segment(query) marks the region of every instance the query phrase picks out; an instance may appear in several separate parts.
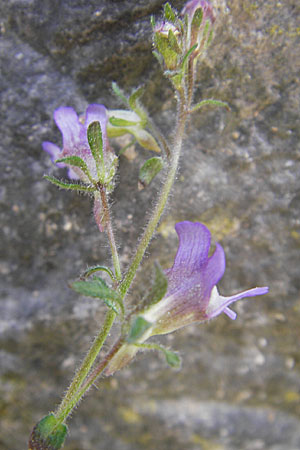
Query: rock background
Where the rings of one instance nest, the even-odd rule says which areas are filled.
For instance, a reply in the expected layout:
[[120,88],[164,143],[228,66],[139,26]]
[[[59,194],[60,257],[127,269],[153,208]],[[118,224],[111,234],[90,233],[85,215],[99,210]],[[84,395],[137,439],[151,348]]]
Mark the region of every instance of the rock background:
[[[300,361],[299,353],[300,319],[299,274],[300,226],[299,136],[300,6],[298,0],[215,0],[214,5],[218,13],[215,38],[201,67],[196,98],[213,97],[229,101],[232,112],[208,109],[195,116],[188,126],[180,174],[170,203],[144,265],[147,279],[153,260],[158,259],[165,268],[170,266],[177,247],[174,224],[183,219],[204,221],[225,248],[228,268],[219,288],[226,295],[257,285],[270,285],[270,295],[237,303],[238,319],[233,323],[225,315],[205,325],[189,327],[160,340],[182,352],[183,364],[181,372],[172,372],[156,354],[140,354],[135,362],[114,377],[102,382],[99,391],[93,390],[74,414],[65,450],[144,449],[171,450],[254,450],[258,449],[293,450],[300,448]],[[82,114],[89,102],[102,102],[111,108],[119,105],[109,89],[114,79],[126,90],[146,82],[145,104],[165,132],[171,128],[174,120],[172,94],[167,81],[161,81],[160,69],[151,55],[150,13],[158,16],[163,2],[159,0],[120,1],[90,0],[0,0],[1,114],[1,224],[2,238],[0,325],[1,426],[0,450],[23,450],[32,425],[55,406],[103,318],[104,308],[69,291],[66,283],[88,265],[107,261],[108,251],[104,236],[99,236],[91,216],[89,200],[74,193],[62,192],[42,179],[44,173],[60,174],[40,148],[43,140],[62,141],[52,119],[53,110],[61,105],[70,105]],[[113,212],[124,267],[128,263],[134,243],[156,191],[155,187],[137,192],[137,169],[150,154],[137,147],[130,155],[121,157],[119,181],[113,196]],[[184,2],[174,4],[179,10]]]

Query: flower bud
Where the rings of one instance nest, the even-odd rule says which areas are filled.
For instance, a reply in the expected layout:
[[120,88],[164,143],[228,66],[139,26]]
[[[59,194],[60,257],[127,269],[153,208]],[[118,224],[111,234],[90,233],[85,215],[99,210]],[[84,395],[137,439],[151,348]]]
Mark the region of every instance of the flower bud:
[[212,37],[212,26],[215,22],[215,18],[212,6],[210,2],[206,0],[192,0],[187,3],[183,9],[181,14],[185,18],[187,29],[187,47],[190,48],[197,44],[197,47],[195,51],[196,57],[205,50],[210,41]]

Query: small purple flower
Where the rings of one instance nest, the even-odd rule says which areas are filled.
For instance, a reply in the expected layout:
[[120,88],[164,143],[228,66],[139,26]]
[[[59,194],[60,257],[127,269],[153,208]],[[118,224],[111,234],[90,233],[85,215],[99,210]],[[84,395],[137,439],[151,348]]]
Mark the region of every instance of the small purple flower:
[[190,0],[184,7],[181,14],[183,16],[187,14],[188,16],[189,21],[191,22],[197,9],[202,9],[203,13],[203,22],[205,22],[207,18],[208,19],[213,23],[214,23],[215,19],[212,6],[210,2],[206,0]]
[[[106,130],[108,117],[106,109],[103,105],[97,104],[92,104],[87,107],[84,125],[81,123],[74,109],[70,107],[60,107],[54,111],[54,121],[62,133],[63,141],[63,148],[62,150],[56,145],[50,142],[43,142],[43,148],[51,157],[52,161],[69,156],[78,156],[86,163],[92,177],[97,178],[97,170],[95,161],[91,153],[87,137],[87,130],[89,125],[93,122],[98,121],[102,130],[103,146],[103,151],[104,155],[107,145],[107,134]],[[84,181],[88,181],[86,175],[77,167],[71,167],[68,172],[69,178],[80,178]],[[58,163],[61,168],[64,164]]]
[[138,344],[142,344],[151,336],[170,333],[184,326],[197,322],[204,322],[217,316],[223,312],[232,319],[236,319],[236,313],[229,308],[232,303],[243,298],[266,294],[269,287],[258,287],[227,297],[221,296],[218,291],[216,285],[223,276],[225,269],[225,257],[223,248],[217,243],[214,253],[209,257],[211,238],[210,232],[203,224],[186,221],[175,224],[175,228],[179,238],[179,246],[172,268],[165,271],[168,282],[168,288],[164,297],[158,302],[147,307],[140,315],[149,325],[144,334],[139,338],[135,344],[125,343],[110,362],[106,370],[108,376],[128,364],[138,351]]
[[163,36],[168,37],[169,31],[171,30],[174,34],[176,36],[180,34],[180,32],[178,28],[172,23],[171,23],[164,20],[159,22],[158,22],[153,29],[154,33],[158,33],[162,35]]

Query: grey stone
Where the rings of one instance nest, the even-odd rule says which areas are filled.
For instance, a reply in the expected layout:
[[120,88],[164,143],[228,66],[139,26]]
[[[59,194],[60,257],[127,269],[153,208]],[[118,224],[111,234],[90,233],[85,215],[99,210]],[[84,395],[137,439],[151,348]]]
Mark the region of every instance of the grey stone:
[[[143,293],[154,261],[159,260],[163,267],[170,267],[178,246],[173,224],[181,220],[203,221],[226,250],[227,269],[219,289],[225,296],[250,287],[270,285],[270,295],[241,302],[234,307],[239,314],[236,322],[222,316],[205,325],[192,326],[158,340],[182,353],[183,365],[181,372],[172,372],[158,355],[141,353],[131,365],[113,377],[98,382],[99,390],[90,392],[70,422],[70,436],[65,446],[66,450],[139,449],[183,449],[295,450],[300,447],[299,268],[300,232],[299,212],[300,202],[300,127],[299,110],[300,88],[299,4],[294,0],[279,1],[217,0],[213,4],[218,13],[215,37],[206,57],[200,64],[195,99],[216,97],[231,104],[231,112],[207,108],[195,115],[188,125],[178,178],[166,213],[151,246],[129,300],[133,303]],[[101,102],[112,108],[120,105],[109,89],[113,79],[128,91],[143,83],[147,85],[144,103],[166,135],[174,124],[172,91],[151,54],[150,14],[159,15],[163,1],[75,1],[1,0],[0,5],[1,174],[0,209],[2,237],[0,271],[1,275],[0,332],[1,421],[0,448],[14,450],[25,448],[30,430],[37,421],[55,407],[103,320],[105,308],[96,301],[81,298],[70,291],[67,284],[89,265],[109,261],[109,250],[104,236],[99,234],[93,222],[90,199],[73,193],[60,191],[42,179],[44,173],[65,177],[63,169],[55,168],[40,147],[43,140],[61,143],[61,137],[52,120],[53,109],[68,104],[82,114],[89,102]],[[143,191],[137,191],[138,169],[150,154],[137,146],[133,160],[121,156],[118,184],[112,196],[112,208],[123,268],[127,266],[157,189],[151,185]],[[174,4],[180,9],[184,2]]]

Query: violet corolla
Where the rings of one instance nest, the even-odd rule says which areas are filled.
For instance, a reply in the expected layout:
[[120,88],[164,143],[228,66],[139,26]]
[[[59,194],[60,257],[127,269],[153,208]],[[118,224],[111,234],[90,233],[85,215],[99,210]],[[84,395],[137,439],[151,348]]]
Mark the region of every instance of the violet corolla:
[[[92,180],[96,182],[100,180],[104,185],[107,180],[107,175],[116,164],[116,157],[109,148],[107,136],[107,127],[108,117],[106,108],[102,105],[98,104],[92,104],[87,107],[84,124],[82,123],[74,109],[70,107],[61,107],[55,110],[54,115],[54,120],[57,126],[61,131],[63,139],[63,148],[61,149],[56,145],[50,142],[43,142],[43,149],[50,154],[52,161],[57,163],[57,165],[62,166],[66,165],[69,167],[68,174],[69,178],[80,179],[89,184]],[[98,155],[93,152],[88,137],[88,132],[89,126],[93,123],[99,123],[101,136],[101,148],[98,149]],[[79,158],[84,162],[81,166],[77,165]]]
[[141,312],[136,320],[144,321],[144,332],[138,338],[136,342],[127,341],[111,361],[106,371],[107,374],[111,374],[129,362],[137,352],[140,344],[144,343],[151,336],[170,333],[184,326],[197,322],[203,322],[213,318],[224,312],[229,317],[234,320],[237,314],[228,307],[241,298],[263,295],[268,292],[268,287],[256,287],[228,297],[220,295],[216,286],[224,274],[225,268],[225,256],[223,248],[217,243],[213,254],[209,256],[211,241],[211,233],[203,224],[186,221],[176,224],[175,228],[179,238],[179,245],[172,268],[165,271],[165,275],[168,281],[167,292],[161,300],[147,307]]

